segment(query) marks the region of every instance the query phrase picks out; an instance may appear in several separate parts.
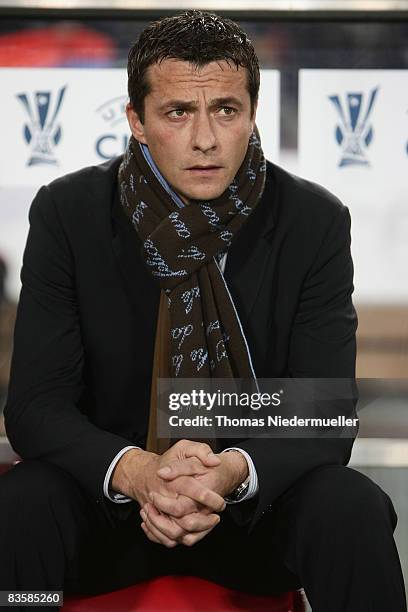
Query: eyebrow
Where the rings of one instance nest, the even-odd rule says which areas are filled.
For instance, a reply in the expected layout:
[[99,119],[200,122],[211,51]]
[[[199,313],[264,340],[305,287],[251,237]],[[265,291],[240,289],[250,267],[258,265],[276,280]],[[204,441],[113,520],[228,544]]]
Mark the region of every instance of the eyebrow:
[[[196,101],[191,100],[185,101],[187,100],[172,99],[160,105],[159,109],[160,111],[164,110],[168,108],[178,108],[188,110],[194,109],[198,107]],[[213,99],[209,101],[209,107],[213,108],[221,106],[227,106],[232,105],[236,106],[240,109],[242,109],[243,105],[241,101],[233,96],[229,96],[227,97],[222,97]]]

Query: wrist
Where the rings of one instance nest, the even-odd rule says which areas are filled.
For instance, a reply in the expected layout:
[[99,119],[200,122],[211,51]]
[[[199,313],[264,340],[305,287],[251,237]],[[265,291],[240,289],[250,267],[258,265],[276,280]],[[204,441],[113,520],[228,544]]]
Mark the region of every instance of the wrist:
[[229,467],[230,471],[230,476],[228,489],[225,494],[226,495],[230,494],[242,483],[246,480],[249,475],[249,470],[247,461],[244,455],[240,451],[232,450],[221,454],[218,456],[222,457]]
[[147,465],[158,455],[141,449],[130,449],[120,458],[113,471],[111,481],[111,485],[112,489],[134,499],[138,500],[143,496],[145,489],[145,474]]

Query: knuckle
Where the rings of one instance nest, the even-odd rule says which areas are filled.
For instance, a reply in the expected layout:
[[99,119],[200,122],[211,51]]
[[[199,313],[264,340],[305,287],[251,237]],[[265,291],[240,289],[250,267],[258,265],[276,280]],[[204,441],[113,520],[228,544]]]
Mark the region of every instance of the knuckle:
[[167,529],[164,531],[163,532],[168,539],[173,540],[177,537],[179,536],[179,531],[177,527],[175,526],[170,527],[172,528]]
[[195,511],[191,504],[187,503],[183,505],[183,516],[190,514]]
[[188,531],[187,519],[184,515],[183,517],[180,517],[178,521],[178,525],[179,525],[181,529],[183,534],[187,531]]
[[200,491],[199,490],[198,496],[198,500],[201,504],[206,505],[206,500],[207,498],[206,491],[202,491],[204,490]]
[[195,520],[188,517],[185,518],[184,525],[186,530],[190,531],[194,530],[195,524]]
[[182,527],[178,526],[177,526],[170,537],[173,539],[177,539],[183,536],[185,532],[185,531]]
[[178,502],[175,504],[174,511],[174,516],[178,517],[176,518],[181,518],[184,514],[184,510],[182,502]]
[[194,540],[193,536],[189,535],[185,535],[183,539],[183,544],[186,546],[190,547],[194,544],[195,540]]
[[179,483],[176,479],[174,480],[163,483],[162,488],[163,493],[165,497],[170,493],[173,495],[178,492],[178,489]]

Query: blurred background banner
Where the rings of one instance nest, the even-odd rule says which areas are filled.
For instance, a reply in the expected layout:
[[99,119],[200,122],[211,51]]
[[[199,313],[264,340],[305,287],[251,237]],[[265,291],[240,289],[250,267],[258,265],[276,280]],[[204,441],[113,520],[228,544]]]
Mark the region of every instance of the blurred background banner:
[[400,282],[406,275],[406,265],[408,261],[408,180],[408,70],[301,70],[299,78],[299,170],[302,175],[327,187],[351,208],[353,248],[355,263],[355,299],[359,301],[404,303],[408,301],[408,282]]

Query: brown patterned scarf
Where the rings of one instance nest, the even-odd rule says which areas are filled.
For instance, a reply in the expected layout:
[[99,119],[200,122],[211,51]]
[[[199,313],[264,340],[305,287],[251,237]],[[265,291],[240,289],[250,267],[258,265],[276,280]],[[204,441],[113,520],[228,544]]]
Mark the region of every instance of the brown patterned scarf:
[[163,453],[169,446],[169,440],[156,437],[157,378],[187,378],[202,377],[255,379],[249,350],[239,318],[227,286],[218,264],[218,258],[230,245],[260,200],[265,184],[266,164],[256,126],[250,138],[245,157],[233,181],[219,197],[209,201],[191,200],[187,206],[171,190],[152,160],[146,147],[131,137],[118,174],[122,206],[142,240],[142,255],[147,267],[162,289],[156,335],[152,382],[147,450]]

